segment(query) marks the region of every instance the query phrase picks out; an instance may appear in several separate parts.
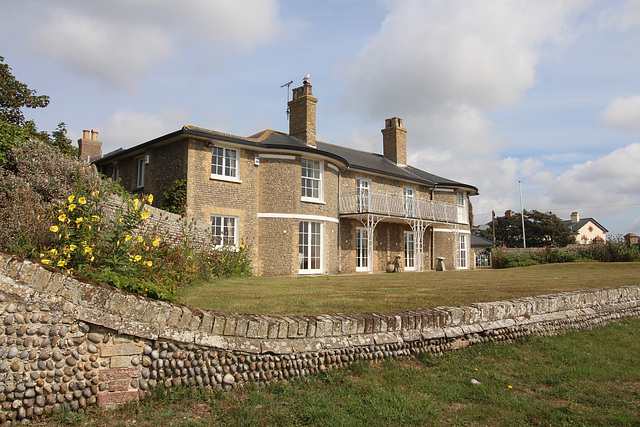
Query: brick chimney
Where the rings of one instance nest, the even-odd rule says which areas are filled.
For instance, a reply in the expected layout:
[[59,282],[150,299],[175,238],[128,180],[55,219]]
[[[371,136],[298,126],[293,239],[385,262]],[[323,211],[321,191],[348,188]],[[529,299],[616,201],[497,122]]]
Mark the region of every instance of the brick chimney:
[[407,130],[403,126],[402,118],[394,117],[385,120],[385,128],[381,130],[383,137],[383,153],[385,157],[399,165],[407,165],[406,146],[406,136]]
[[304,141],[310,146],[316,147],[316,106],[318,99],[312,96],[312,86],[308,80],[308,77],[305,77],[303,86],[293,89],[293,98],[288,104],[290,110],[289,125],[289,134]]
[[571,217],[571,223],[574,224],[574,223],[578,223],[580,219],[579,218],[579,213],[577,212],[572,212]]
[[514,216],[514,212],[511,210],[507,210],[506,209],[504,217],[505,216],[506,217],[512,217]]
[[79,152],[79,158],[88,162],[90,162],[99,158],[102,157],[102,142],[98,140],[98,131],[93,129],[91,131],[87,130],[83,130],[83,137],[78,140]]

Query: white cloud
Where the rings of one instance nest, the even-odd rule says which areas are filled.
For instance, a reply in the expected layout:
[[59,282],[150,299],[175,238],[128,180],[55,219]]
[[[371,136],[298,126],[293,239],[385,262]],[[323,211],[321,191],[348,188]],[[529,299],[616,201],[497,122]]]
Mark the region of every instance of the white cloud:
[[618,97],[611,102],[600,115],[600,120],[607,125],[616,128],[624,130],[640,130],[640,95],[628,97]]
[[621,4],[617,4],[604,10],[600,15],[599,20],[600,27],[614,29],[620,31],[626,31],[633,27],[640,25],[640,2],[636,0],[628,0]]
[[32,34],[30,41],[34,49],[54,60],[62,63],[81,75],[105,81],[119,88],[135,89],[146,72],[163,61],[171,61],[175,51],[190,49],[196,44],[206,52],[205,58],[216,63],[222,62],[230,53],[245,52],[263,44],[271,42],[281,29],[282,25],[276,0],[247,0],[240,2],[221,0],[185,0],[178,2],[167,0],[155,0],[92,2],[73,0],[63,0],[52,5],[43,1],[42,8],[34,11],[26,1],[23,13],[29,14]]
[[180,110],[172,110],[164,111],[160,114],[135,112],[131,110],[122,110],[114,113],[113,115],[101,130],[100,135],[103,145],[103,152],[105,153],[122,147],[127,148],[158,137],[170,132],[178,130],[188,123],[189,118],[188,114]]

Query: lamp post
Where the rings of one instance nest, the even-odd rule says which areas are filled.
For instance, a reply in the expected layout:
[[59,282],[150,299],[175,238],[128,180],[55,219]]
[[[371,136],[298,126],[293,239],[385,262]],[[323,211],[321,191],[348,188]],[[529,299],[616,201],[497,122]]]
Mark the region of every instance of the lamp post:
[[519,185],[520,198],[521,208],[522,230],[523,236],[523,246],[526,250],[526,243],[525,224],[524,217],[523,204],[522,191],[521,180],[518,181]]

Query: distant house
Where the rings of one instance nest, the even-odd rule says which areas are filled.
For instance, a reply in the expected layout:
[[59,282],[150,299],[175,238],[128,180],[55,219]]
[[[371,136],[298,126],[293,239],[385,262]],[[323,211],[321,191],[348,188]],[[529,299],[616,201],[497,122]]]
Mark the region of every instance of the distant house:
[[633,233],[629,233],[624,236],[624,237],[626,245],[629,247],[640,245],[640,236],[637,235]]
[[316,140],[316,102],[309,81],[305,80],[302,86],[293,90],[293,98],[289,103],[289,133],[265,130],[246,138],[193,126],[187,126],[139,145],[102,156],[97,134],[86,133],[79,142],[82,158],[91,159],[103,174],[119,180],[128,191],[155,195],[158,202],[175,180],[187,180],[186,217],[210,223],[213,243],[228,246],[245,243],[256,275],[334,274],[339,273],[385,271],[388,263],[396,261],[403,270],[421,271],[435,269],[436,258],[445,258],[446,269],[473,269],[470,247],[470,196],[478,194],[477,187],[434,175],[407,164],[406,133],[402,119],[395,117],[386,120],[381,139],[383,154],[360,151]]
[[474,263],[476,268],[489,268],[492,266],[491,261],[491,252],[487,249],[497,244],[493,241],[472,233],[470,237],[470,243],[471,247],[474,257]]
[[601,225],[593,218],[586,218],[580,219],[578,211],[571,214],[571,219],[563,221],[571,230],[576,240],[576,244],[594,244],[605,243],[608,230]]

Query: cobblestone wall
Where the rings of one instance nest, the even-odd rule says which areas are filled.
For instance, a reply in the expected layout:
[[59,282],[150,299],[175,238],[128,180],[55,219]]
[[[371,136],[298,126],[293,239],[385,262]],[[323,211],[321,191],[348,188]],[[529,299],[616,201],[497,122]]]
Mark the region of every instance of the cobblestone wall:
[[180,305],[150,300],[96,283],[80,281],[42,265],[0,254],[0,425],[67,408],[78,411],[90,405],[109,407],[141,398],[147,390],[161,383],[166,386],[193,385],[228,390],[251,382],[262,386],[272,381],[289,380],[347,366],[355,361],[407,356],[421,352],[438,353],[483,342],[511,340],[526,335],[551,335],[563,330],[588,328],[614,319],[640,315],[640,286],[565,293],[498,302],[474,304],[468,307],[441,307],[394,313],[347,314],[316,316],[276,316],[244,315],[206,310],[192,310]]

